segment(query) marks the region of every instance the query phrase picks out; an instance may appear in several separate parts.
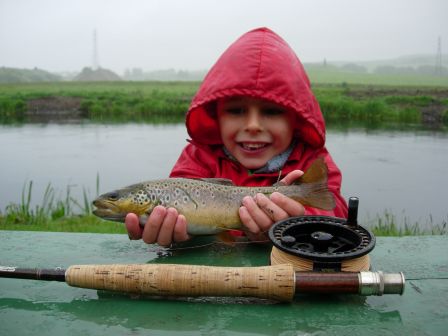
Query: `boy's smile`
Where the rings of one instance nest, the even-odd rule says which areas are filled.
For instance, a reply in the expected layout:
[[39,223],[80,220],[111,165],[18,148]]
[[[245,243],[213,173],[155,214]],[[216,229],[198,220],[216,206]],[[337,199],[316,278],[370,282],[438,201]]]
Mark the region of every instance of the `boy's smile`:
[[263,167],[270,159],[286,150],[292,141],[294,120],[293,114],[281,107],[275,104],[264,100],[248,97],[234,97],[218,100],[217,111],[220,130],[223,143],[226,148],[242,165],[248,169],[257,169]]

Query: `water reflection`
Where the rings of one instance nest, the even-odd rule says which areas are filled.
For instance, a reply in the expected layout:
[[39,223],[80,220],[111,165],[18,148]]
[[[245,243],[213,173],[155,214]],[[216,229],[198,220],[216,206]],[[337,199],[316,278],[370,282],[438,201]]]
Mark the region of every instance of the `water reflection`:
[[[69,302],[36,302],[14,299],[0,299],[0,308],[8,317],[10,309],[22,312],[23,317],[33,315],[22,323],[36,332],[44,331],[45,323],[59,324],[58,328],[84,328],[88,322],[90,333],[95,334],[99,330],[107,328],[114,332],[128,330],[162,331],[168,334],[186,334],[191,333],[209,335],[224,332],[238,334],[275,335],[291,332],[314,333],[338,329],[338,334],[343,334],[344,330],[349,333],[354,330],[379,325],[386,326],[395,331],[402,330],[403,326],[399,311],[386,311],[360,303],[356,297],[301,298],[298,302],[291,304],[268,304],[249,302],[239,302],[235,299],[230,300],[215,298],[207,302],[191,302],[179,300],[133,299],[127,295],[98,292],[98,299],[76,298]],[[8,330],[14,319],[10,316],[3,327]]]

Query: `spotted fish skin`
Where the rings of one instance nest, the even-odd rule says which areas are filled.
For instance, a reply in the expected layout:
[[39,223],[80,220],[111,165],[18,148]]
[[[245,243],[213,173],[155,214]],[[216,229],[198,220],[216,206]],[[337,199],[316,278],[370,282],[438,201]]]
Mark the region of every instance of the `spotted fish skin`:
[[148,181],[136,184],[99,196],[93,203],[96,207],[93,213],[104,219],[118,221],[124,221],[126,214],[131,212],[138,215],[142,224],[146,222],[147,218],[156,205],[176,208],[178,212],[186,217],[188,233],[194,235],[212,234],[231,229],[240,229],[242,225],[239,216],[239,209],[245,196],[254,196],[258,193],[269,195],[276,191],[296,200],[304,205],[329,210],[334,207],[334,199],[327,187],[327,168],[322,159],[318,159],[302,177],[292,185],[288,186],[283,185],[268,187],[242,187],[234,186],[230,180],[218,179],[197,179],[175,178]]

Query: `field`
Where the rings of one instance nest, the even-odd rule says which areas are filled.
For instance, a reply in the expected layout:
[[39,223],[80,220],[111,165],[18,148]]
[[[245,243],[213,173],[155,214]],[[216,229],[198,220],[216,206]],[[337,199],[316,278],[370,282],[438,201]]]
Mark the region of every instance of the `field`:
[[400,75],[394,74],[358,73],[343,71],[336,67],[329,66],[325,67],[321,66],[307,66],[306,70],[313,84],[341,84],[343,83],[351,85],[387,86],[386,87],[396,86],[405,87],[416,87],[420,88],[425,87],[448,87],[448,76],[437,76],[410,74],[404,74]]

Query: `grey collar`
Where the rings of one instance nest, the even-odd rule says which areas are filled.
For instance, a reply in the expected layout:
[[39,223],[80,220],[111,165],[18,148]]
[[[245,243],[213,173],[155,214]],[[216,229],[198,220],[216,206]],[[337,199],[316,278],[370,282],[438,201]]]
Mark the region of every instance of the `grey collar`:
[[[259,168],[255,170],[249,170],[250,173],[253,174],[270,173],[277,172],[281,170],[291,154],[296,144],[296,140],[293,140],[288,148],[283,152],[275,156],[267,162],[264,166]],[[223,150],[227,157],[233,161],[238,162],[232,155],[224,145]]]

